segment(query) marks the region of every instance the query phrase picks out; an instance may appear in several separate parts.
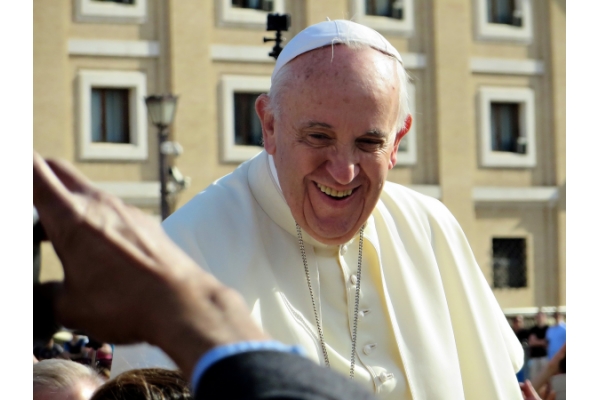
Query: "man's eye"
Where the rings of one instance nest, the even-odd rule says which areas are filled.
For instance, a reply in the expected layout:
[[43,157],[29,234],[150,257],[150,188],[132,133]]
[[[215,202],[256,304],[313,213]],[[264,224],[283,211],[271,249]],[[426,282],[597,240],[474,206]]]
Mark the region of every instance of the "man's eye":
[[297,140],[300,142],[313,147],[324,147],[329,146],[332,142],[332,137],[326,133],[320,132],[316,132],[312,131],[310,132],[303,132],[298,135]]
[[306,136],[306,142],[311,145],[316,146],[326,146],[330,144],[332,139],[329,135],[321,133],[311,133]]
[[309,138],[316,140],[328,140],[329,138],[328,136],[324,134],[314,133],[312,134],[308,134]]
[[366,151],[373,151],[378,149],[383,146],[384,143],[380,141],[376,140],[361,140],[357,142],[358,147]]

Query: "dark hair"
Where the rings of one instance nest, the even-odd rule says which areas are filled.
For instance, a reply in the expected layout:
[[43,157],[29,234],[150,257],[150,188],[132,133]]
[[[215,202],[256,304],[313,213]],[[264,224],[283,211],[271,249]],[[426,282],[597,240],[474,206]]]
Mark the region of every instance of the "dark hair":
[[130,370],[125,372],[101,386],[95,393],[91,400],[185,400],[192,399],[191,391],[188,382],[185,380],[180,371],[169,370],[160,368],[145,368]]

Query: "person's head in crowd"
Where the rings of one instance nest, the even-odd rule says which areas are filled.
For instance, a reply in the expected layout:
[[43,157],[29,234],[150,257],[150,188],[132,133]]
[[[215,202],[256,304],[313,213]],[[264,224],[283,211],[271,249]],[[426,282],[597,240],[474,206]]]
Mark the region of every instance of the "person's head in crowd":
[[98,372],[102,377],[106,379],[110,379],[113,354],[113,350],[111,345],[107,343],[103,343],[101,347],[96,351],[96,368]]
[[560,322],[564,322],[564,315],[558,311],[557,310],[554,314],[554,316],[555,324],[559,324]]
[[42,346],[38,346],[47,349],[51,349],[56,348],[61,345],[56,344],[53,337],[50,337]]
[[110,380],[97,390],[91,400],[185,400],[192,399],[192,395],[188,382],[179,371],[157,368],[146,368],[142,369],[136,369],[127,371]]
[[39,361],[49,359],[58,358],[62,356],[63,350],[62,346],[55,343],[52,337],[44,343],[40,345],[35,346],[33,350],[33,354]]
[[523,329],[524,327],[524,320],[522,315],[518,315],[514,317],[513,318],[512,323],[512,327],[515,332],[517,332]]
[[92,396],[94,392],[103,382],[96,372],[87,367],[69,360],[50,359],[41,361],[33,365],[33,400],[88,400]]
[[88,340],[85,336],[76,334],[74,334],[69,342],[65,343],[65,347],[66,349],[68,345],[68,351],[71,353],[81,353],[85,344],[86,344]]
[[539,327],[545,326],[546,324],[546,315],[544,312],[540,311],[536,314],[535,318],[536,324]]

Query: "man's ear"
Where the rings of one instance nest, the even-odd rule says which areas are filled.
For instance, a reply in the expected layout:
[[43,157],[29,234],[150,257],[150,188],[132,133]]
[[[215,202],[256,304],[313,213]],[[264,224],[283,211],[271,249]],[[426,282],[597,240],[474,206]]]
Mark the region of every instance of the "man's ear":
[[257,99],[255,103],[255,110],[261,122],[264,148],[268,153],[272,155],[275,153],[275,149],[274,116],[268,107],[270,100],[267,94],[261,94]]
[[397,159],[397,153],[400,141],[407,134],[411,127],[412,123],[412,116],[409,114],[406,119],[403,128],[398,132],[396,134],[392,151],[390,158],[389,169],[391,169],[396,165]]

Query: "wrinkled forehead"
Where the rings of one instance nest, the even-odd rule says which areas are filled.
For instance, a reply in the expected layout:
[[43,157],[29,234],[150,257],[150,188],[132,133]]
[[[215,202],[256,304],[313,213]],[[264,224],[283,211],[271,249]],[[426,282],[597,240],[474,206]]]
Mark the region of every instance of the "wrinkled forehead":
[[279,73],[277,79],[283,75],[282,70],[291,70],[295,72],[294,75],[295,80],[305,80],[312,76],[327,79],[328,75],[342,76],[347,75],[356,77],[361,76],[373,78],[379,76],[387,80],[391,80],[397,75],[393,73],[396,61],[388,55],[384,54],[377,50],[367,46],[350,46],[343,44],[338,44],[330,46],[325,46],[305,53],[295,58],[285,65]]
[[347,122],[350,115],[358,117],[365,121],[377,118],[377,128],[387,131],[389,127],[384,128],[382,124],[395,124],[398,117],[400,81],[394,70],[396,61],[368,47],[360,49],[349,49],[340,44],[334,51],[326,47],[301,55],[285,66],[276,79],[275,84],[277,88],[270,96],[273,103],[282,118],[296,118],[324,122],[332,126],[337,126],[331,121],[343,115]]

